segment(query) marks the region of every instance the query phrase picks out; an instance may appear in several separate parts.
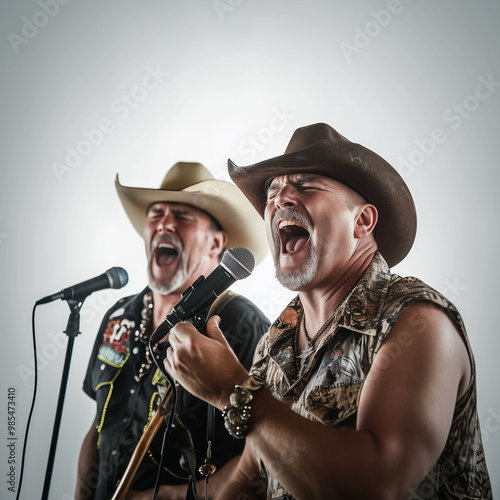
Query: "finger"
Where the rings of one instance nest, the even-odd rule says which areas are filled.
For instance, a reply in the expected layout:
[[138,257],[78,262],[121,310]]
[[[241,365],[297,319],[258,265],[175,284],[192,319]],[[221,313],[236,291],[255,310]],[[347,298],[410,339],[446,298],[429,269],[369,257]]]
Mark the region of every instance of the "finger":
[[227,342],[220,328],[221,317],[214,315],[207,320],[206,327],[206,331],[207,337],[211,338],[220,342],[227,344]]
[[166,351],[164,362],[165,369],[170,373],[172,368],[172,366],[170,360],[170,359],[173,354],[173,349],[170,345]]
[[194,326],[189,323],[185,322],[180,322],[173,326],[170,331],[176,339],[178,343],[183,343],[189,338],[195,337],[197,335],[201,335],[198,331]]
[[181,342],[177,334],[171,329],[169,336],[169,339],[170,345],[174,347],[174,348],[180,346]]

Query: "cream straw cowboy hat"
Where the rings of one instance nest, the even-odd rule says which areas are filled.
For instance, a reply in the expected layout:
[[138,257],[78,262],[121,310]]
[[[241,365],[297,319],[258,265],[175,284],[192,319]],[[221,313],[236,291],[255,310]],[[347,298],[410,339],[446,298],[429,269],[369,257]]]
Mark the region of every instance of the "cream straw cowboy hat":
[[124,208],[130,220],[137,231],[142,237],[146,223],[146,215],[148,207],[154,202],[172,202],[189,204],[210,214],[228,235],[228,241],[226,248],[241,246],[251,251],[257,263],[263,260],[268,250],[263,221],[239,189],[231,183],[215,179],[206,167],[199,163],[178,162],[167,173],[159,189],[130,187],[119,184],[118,173],[115,182],[117,191]]

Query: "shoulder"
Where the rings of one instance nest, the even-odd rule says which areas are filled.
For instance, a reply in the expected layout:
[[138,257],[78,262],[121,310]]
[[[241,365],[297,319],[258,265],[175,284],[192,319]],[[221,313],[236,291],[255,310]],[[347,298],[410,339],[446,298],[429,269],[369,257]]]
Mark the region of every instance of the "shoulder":
[[[423,298],[413,302],[401,311],[395,322],[393,331],[406,331],[414,337],[418,335],[423,336],[430,336],[434,337],[438,332],[440,337],[445,337],[450,336],[461,339],[461,329],[453,317],[449,314],[447,309],[443,308],[440,304]],[[389,337],[393,334],[390,332]]]
[[386,302],[386,311],[395,311],[406,308],[411,304],[421,301],[426,301],[431,302],[448,311],[456,321],[461,321],[460,315],[454,304],[439,292],[418,278],[412,277],[404,277],[394,274],[392,274],[388,290]]
[[462,395],[469,383],[472,371],[472,360],[469,354],[468,343],[460,324],[456,320],[450,312],[438,303],[424,299],[413,302],[398,315],[393,326],[381,348],[376,358],[375,365],[384,366],[397,356],[405,359],[407,363],[414,363],[427,371],[436,369],[444,375],[454,373],[459,380],[458,389],[458,395]]
[[[465,326],[459,312],[453,303],[440,293],[416,277],[402,277],[392,274],[380,317],[380,336],[379,341],[384,341],[386,336],[400,317],[406,311],[406,317],[412,327],[419,329],[423,328],[425,322],[431,319],[445,318],[452,321],[469,349]],[[410,313],[406,310],[411,308]]]

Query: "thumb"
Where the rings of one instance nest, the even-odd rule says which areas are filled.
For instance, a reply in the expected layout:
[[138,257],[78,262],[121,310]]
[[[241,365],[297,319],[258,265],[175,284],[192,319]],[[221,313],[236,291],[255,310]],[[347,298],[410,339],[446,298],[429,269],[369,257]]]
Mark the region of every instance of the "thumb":
[[206,333],[207,337],[211,338],[220,342],[227,344],[227,342],[221,330],[220,329],[220,325],[221,319],[218,315],[214,315],[209,318],[206,324]]

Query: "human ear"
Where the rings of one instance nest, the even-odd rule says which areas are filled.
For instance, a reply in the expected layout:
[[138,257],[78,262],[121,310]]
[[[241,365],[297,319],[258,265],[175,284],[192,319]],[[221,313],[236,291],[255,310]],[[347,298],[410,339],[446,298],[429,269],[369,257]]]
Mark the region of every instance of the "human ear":
[[355,221],[354,231],[354,235],[357,239],[361,239],[371,234],[375,228],[378,218],[378,212],[374,205],[368,204],[363,204],[358,207],[357,213]]
[[213,236],[212,245],[210,251],[215,256],[219,256],[221,252],[222,252],[226,245],[228,240],[228,236],[226,232],[221,230],[213,231]]

